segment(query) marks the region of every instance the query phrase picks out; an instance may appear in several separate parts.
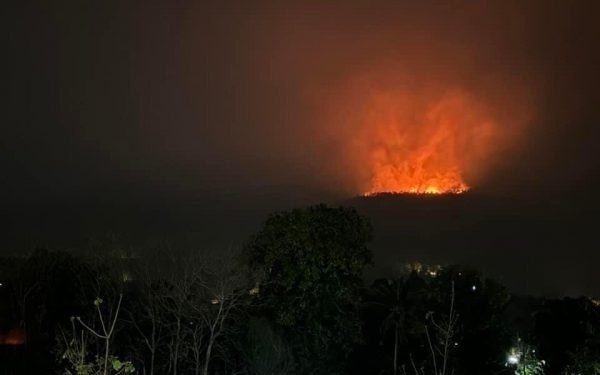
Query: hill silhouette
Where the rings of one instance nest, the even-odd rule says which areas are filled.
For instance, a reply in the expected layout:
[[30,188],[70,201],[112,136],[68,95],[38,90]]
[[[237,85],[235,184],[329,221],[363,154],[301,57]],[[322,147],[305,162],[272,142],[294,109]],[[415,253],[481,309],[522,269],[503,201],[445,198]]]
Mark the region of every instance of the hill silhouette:
[[[583,252],[593,239],[594,235],[590,227],[592,212],[577,211],[567,198],[541,202],[529,199],[507,198],[482,194],[474,191],[461,194],[426,195],[400,194],[380,194],[372,196],[360,196],[344,201],[344,205],[356,208],[361,213],[371,218],[375,229],[373,246],[376,256],[373,275],[392,275],[399,263],[417,261],[434,264],[462,264],[474,266],[482,269],[503,282],[516,292],[555,295],[576,295],[581,294],[596,295],[600,292],[594,264],[578,262],[577,258],[584,258]],[[531,275],[545,275],[535,278]]]

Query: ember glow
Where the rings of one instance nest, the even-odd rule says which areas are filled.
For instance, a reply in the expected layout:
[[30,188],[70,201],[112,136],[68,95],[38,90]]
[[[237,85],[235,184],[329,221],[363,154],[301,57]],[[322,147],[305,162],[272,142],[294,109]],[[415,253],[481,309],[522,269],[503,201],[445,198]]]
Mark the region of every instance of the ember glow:
[[12,329],[5,335],[0,335],[0,345],[18,346],[23,345],[27,342],[27,336],[25,330],[21,327],[17,327]]

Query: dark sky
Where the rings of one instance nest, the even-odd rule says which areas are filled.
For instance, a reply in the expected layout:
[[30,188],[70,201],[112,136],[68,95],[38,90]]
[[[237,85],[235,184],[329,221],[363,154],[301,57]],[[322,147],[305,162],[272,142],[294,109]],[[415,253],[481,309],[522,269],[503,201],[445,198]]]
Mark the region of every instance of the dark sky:
[[[498,239],[491,248],[462,252],[454,234],[446,250],[422,247],[427,259],[472,262],[486,267],[507,254],[527,256],[519,271],[512,272],[508,261],[492,270],[514,287],[530,276],[525,271],[534,261],[534,277],[544,279],[524,291],[569,293],[599,292],[600,279],[593,264],[600,264],[597,239],[585,228],[592,227],[598,209],[600,117],[600,26],[594,1],[405,2],[401,1],[196,2],[52,1],[9,1],[2,13],[2,135],[0,139],[0,182],[6,251],[37,246],[72,246],[87,237],[114,230],[126,239],[187,237],[199,247],[245,237],[268,211],[322,201],[338,202],[361,192],[362,162],[350,146],[361,136],[350,120],[367,89],[433,91],[456,87],[469,92],[489,108],[505,127],[520,126],[510,143],[476,168],[471,186],[486,202],[470,224],[481,237]],[[397,227],[380,225],[376,252],[384,260],[402,253]],[[378,222],[395,222],[375,207],[362,208]],[[454,231],[439,223],[439,232]],[[561,233],[555,242],[547,232]],[[448,251],[463,255],[447,257]]]

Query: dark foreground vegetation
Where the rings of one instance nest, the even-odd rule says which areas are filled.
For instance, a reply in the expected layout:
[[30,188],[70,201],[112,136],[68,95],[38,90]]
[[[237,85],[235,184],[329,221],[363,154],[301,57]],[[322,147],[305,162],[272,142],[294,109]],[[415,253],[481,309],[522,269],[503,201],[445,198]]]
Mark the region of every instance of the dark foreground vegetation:
[[473,270],[455,266],[408,265],[393,278],[364,283],[363,270],[370,265],[372,256],[368,246],[372,234],[369,222],[349,209],[316,206],[272,215],[239,252],[197,250],[181,254],[165,248],[133,252],[114,243],[92,246],[81,252],[36,250],[26,258],[4,258],[0,260],[0,374],[204,374],[361,374],[460,375],[525,374],[600,375],[600,305],[590,298],[556,300],[513,296],[500,284]]

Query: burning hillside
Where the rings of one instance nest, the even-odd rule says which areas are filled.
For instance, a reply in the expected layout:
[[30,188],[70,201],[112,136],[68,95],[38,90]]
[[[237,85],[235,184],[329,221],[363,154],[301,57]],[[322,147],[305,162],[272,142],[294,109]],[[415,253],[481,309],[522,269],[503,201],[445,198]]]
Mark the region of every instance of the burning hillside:
[[379,192],[394,192],[424,194],[461,193],[470,189],[463,174],[475,160],[483,158],[498,130],[497,124],[486,115],[479,104],[463,92],[456,92],[440,97],[426,100],[411,98],[400,93],[384,94],[374,96],[364,119],[369,146],[370,183],[365,194],[369,195]]
[[[342,146],[343,157],[355,174],[358,189],[362,195],[369,196],[382,193],[419,194],[459,194],[465,192],[478,183],[493,166],[517,141],[529,114],[518,105],[475,95],[473,91],[442,86],[398,85],[380,85],[361,82],[347,87],[349,97],[345,97],[343,111],[335,113],[333,121],[350,128],[339,129],[337,135],[347,134],[353,137]],[[502,112],[501,108],[517,108],[512,112]]]

